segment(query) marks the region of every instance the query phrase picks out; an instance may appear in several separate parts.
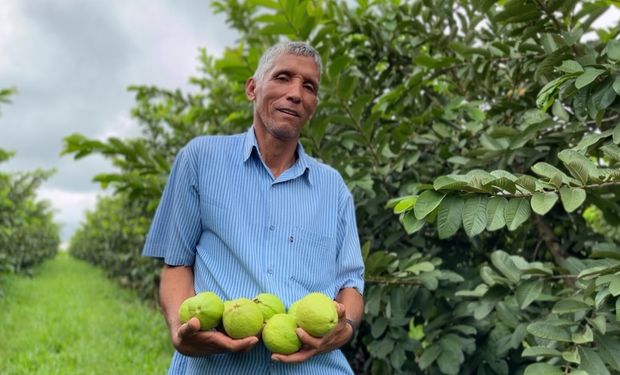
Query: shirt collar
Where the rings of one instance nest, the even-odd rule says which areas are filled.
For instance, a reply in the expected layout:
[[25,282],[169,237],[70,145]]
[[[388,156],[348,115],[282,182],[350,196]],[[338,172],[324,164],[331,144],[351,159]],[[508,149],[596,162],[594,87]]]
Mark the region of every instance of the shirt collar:
[[[291,172],[289,179],[292,179],[301,176],[306,176],[308,183],[312,184],[312,180],[310,174],[310,158],[305,152],[300,142],[298,142],[296,151],[297,155],[297,162],[284,174],[290,175],[287,172]],[[261,158],[259,149],[253,126],[251,126],[248,130],[245,135],[243,153],[243,162],[245,163],[251,156],[254,149],[258,157]]]

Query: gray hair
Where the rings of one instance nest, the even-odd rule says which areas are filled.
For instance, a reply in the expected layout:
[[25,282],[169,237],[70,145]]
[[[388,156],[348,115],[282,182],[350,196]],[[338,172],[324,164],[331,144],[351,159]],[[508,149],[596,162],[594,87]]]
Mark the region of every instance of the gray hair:
[[306,43],[302,42],[286,41],[277,44],[267,49],[260,59],[254,75],[254,79],[259,82],[265,78],[265,74],[271,70],[275,65],[275,61],[280,55],[287,54],[309,57],[313,58],[319,70],[319,79],[320,79],[322,68],[322,64],[320,55],[313,47]]

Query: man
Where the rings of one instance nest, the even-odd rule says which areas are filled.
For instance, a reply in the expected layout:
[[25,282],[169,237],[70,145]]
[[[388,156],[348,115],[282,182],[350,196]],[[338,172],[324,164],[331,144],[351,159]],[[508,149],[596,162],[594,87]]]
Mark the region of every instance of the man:
[[[230,136],[199,137],[191,141],[178,154],[146,242],[144,255],[163,258],[165,263],[161,278],[160,303],[176,350],[170,370],[170,374],[352,374],[351,369],[339,348],[350,340],[362,317],[363,307],[363,266],[356,226],[352,197],[338,172],[306,155],[299,141],[301,129],[314,113],[317,106],[321,65],[319,54],[305,43],[288,42],[272,46],[261,59],[254,76],[246,82],[246,97],[254,103],[252,127],[246,133]],[[303,346],[299,352],[289,355],[270,354],[257,336],[235,340],[218,331],[200,331],[196,317],[181,326],[177,312],[183,300],[202,291],[215,291],[224,301],[241,297],[252,298],[260,292],[275,293],[287,306],[310,292],[322,292],[335,299],[340,319],[335,329],[324,338],[314,338],[299,328],[298,333]]]

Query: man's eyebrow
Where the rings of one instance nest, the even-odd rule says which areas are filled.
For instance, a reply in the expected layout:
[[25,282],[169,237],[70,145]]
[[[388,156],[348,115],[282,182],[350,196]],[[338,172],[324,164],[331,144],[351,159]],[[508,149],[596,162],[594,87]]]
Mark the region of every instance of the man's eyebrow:
[[[275,77],[281,74],[285,74],[289,76],[291,76],[295,74],[292,70],[286,69],[282,69],[278,70],[275,70],[272,75],[272,77]],[[312,84],[313,86],[318,87],[318,82],[317,82],[313,79],[308,77],[304,77],[304,79]]]

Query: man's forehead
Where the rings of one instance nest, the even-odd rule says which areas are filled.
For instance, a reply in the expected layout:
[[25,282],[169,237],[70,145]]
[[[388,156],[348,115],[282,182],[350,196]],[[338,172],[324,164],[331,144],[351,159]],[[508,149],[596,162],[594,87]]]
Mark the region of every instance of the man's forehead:
[[283,53],[276,57],[274,61],[274,65],[270,72],[271,73],[284,70],[291,72],[299,73],[305,76],[310,76],[307,78],[312,78],[318,81],[320,75],[319,68],[314,58],[307,56]]

